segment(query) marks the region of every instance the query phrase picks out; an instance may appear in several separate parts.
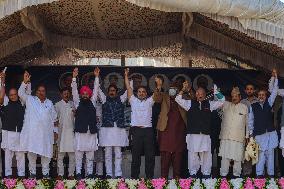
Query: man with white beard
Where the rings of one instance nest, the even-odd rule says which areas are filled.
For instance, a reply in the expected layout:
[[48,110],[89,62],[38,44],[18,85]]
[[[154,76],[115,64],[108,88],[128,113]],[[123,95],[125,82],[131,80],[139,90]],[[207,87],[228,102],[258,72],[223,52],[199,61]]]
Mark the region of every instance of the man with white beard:
[[24,122],[22,130],[20,137],[21,150],[26,152],[27,150],[28,154],[30,177],[36,178],[36,163],[37,155],[41,156],[42,172],[44,178],[49,178],[49,164],[53,155],[54,131],[58,130],[54,127],[57,120],[57,115],[52,102],[46,98],[46,89],[44,85],[38,85],[36,88],[36,96],[30,95],[31,87],[30,79],[31,75],[26,71],[24,74],[24,79],[19,89],[19,96],[22,101],[26,105],[26,109]]

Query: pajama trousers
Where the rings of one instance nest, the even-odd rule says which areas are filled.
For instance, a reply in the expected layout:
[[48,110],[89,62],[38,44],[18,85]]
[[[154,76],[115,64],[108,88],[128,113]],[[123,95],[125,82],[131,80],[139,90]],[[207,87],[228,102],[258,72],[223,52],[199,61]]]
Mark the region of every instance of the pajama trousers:
[[75,151],[76,170],[76,174],[81,174],[82,168],[82,164],[84,152],[86,155],[86,161],[87,169],[86,171],[87,175],[92,175],[93,173],[94,155],[94,151],[85,151],[87,152],[81,151]]
[[[227,176],[229,172],[229,170],[231,159],[226,158],[222,157],[221,163],[220,174],[222,176]],[[242,165],[241,161],[234,161],[233,171],[233,175],[239,177],[241,176],[242,169]]]
[[168,178],[169,170],[169,169],[172,164],[173,168],[173,178],[180,178],[181,174],[181,168],[182,158],[183,152],[168,152],[162,151],[161,153],[160,151],[161,159],[161,176],[164,178]]
[[[36,166],[37,154],[30,152],[29,151],[27,157],[28,155],[29,166],[29,170],[31,174],[36,175]],[[46,176],[47,175],[49,175],[49,171],[50,169],[49,164],[51,160],[52,159],[47,157],[41,156],[39,157],[41,157],[42,173],[42,174]]]
[[17,164],[17,168],[18,176],[25,176],[25,154],[24,152],[12,151],[8,149],[5,149],[5,176],[11,176],[12,174],[12,162],[14,155],[16,156]]
[[66,154],[67,154],[69,158],[68,175],[69,176],[74,176],[75,166],[75,153],[73,152],[64,153],[66,152],[61,152],[59,153],[58,154],[57,162],[58,170],[58,174],[59,176],[63,176],[64,174],[64,165],[63,161]]
[[113,163],[112,159],[113,149],[114,151],[114,157],[115,155],[114,163],[115,167],[114,174],[115,177],[122,176],[122,171],[121,167],[122,161],[122,156],[121,147],[117,146],[111,147],[113,146],[108,146],[106,147],[105,148],[105,161],[106,171],[106,175],[113,177],[113,169],[112,171]]
[[266,164],[267,170],[267,172],[269,176],[274,176],[274,149],[269,149],[265,151],[259,151],[259,157],[258,161],[256,165],[256,175],[259,176],[264,176],[265,174],[264,169]]
[[95,151],[95,156],[94,161],[96,164],[96,175],[101,176],[103,175],[103,170],[104,154],[103,149],[102,147],[98,147],[98,149],[99,150]]
[[207,176],[211,175],[212,161],[212,156],[211,151],[199,152],[192,152],[188,151],[188,167],[190,175],[196,175],[201,166],[201,170],[202,174]]

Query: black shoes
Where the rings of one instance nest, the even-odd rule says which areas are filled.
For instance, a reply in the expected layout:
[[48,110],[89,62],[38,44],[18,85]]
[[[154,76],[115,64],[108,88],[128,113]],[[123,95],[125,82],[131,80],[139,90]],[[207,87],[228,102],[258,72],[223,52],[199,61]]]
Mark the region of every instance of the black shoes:
[[50,178],[49,174],[45,174],[47,175],[43,175],[43,179],[50,179]]
[[30,173],[30,174],[29,178],[36,179],[36,174]]
[[81,180],[83,178],[82,175],[83,174],[76,174],[76,178],[77,180]]
[[106,175],[105,179],[112,179],[112,176],[108,175]]

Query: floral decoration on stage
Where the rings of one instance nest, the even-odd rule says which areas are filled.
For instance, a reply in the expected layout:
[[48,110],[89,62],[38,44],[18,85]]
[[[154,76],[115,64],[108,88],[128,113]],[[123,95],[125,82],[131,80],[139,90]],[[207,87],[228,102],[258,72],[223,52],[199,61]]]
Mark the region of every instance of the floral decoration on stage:
[[284,178],[276,179],[265,179],[241,178],[233,179],[229,180],[224,178],[215,179],[195,179],[191,178],[185,179],[177,179],[167,180],[163,178],[156,179],[148,180],[142,179],[138,180],[132,179],[110,179],[106,180],[94,179],[70,180],[63,180],[43,179],[39,180],[33,179],[5,179],[1,180],[0,185],[0,189],[284,189]]

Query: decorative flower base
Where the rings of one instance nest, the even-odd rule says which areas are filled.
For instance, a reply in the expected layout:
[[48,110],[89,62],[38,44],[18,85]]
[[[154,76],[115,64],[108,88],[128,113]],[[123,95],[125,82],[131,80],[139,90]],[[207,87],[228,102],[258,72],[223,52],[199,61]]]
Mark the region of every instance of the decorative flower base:
[[261,179],[247,178],[243,179],[241,178],[229,180],[225,179],[191,179],[193,178],[174,180],[176,179],[168,180],[161,178],[149,180],[142,179],[138,180],[130,179],[110,179],[106,180],[94,179],[70,180],[63,180],[43,179],[39,180],[33,179],[5,179],[1,180],[0,185],[0,189],[284,189],[284,178],[276,179]]

